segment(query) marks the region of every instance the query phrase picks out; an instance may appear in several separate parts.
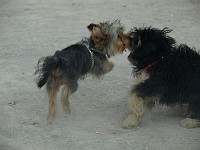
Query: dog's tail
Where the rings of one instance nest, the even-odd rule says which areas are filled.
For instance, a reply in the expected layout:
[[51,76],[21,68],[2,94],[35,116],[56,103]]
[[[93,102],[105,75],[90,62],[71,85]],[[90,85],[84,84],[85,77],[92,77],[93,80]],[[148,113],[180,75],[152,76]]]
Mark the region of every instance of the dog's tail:
[[58,69],[59,63],[59,59],[55,56],[50,56],[46,57],[43,57],[39,59],[37,64],[35,74],[39,74],[39,75],[36,81],[38,87],[40,88],[44,86],[48,80],[52,73],[57,67]]

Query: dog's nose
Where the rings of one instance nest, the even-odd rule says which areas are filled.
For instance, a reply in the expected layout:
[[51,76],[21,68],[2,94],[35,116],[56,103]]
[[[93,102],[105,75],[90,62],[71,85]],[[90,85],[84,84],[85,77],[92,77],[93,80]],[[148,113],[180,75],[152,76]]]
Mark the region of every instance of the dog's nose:
[[128,55],[128,60],[131,61],[132,60],[131,53]]
[[134,60],[133,55],[131,52],[128,56],[128,60],[130,61],[132,65],[136,65],[138,63]]

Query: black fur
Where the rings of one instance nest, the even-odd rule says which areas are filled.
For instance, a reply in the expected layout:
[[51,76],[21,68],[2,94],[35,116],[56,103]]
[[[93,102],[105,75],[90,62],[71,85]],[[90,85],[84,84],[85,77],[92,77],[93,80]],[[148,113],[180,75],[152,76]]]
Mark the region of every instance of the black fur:
[[[40,75],[39,76],[37,80],[37,86],[40,88],[44,86],[47,82],[47,90],[48,90],[52,79],[51,77],[55,78],[59,78],[64,81],[65,79],[68,83],[70,88],[71,93],[75,92],[77,90],[78,86],[78,79],[85,77],[88,73],[94,74],[95,75],[99,77],[107,72],[107,70],[105,70],[103,66],[104,62],[107,62],[108,60],[106,56],[100,53],[93,50],[90,50],[93,52],[94,60],[94,66],[91,70],[92,60],[91,55],[87,48],[84,44],[78,43],[73,45],[72,45],[60,51],[56,51],[54,55],[42,58],[39,59],[36,71],[35,73]],[[88,38],[90,48],[95,48],[92,46],[94,46],[92,38]]]
[[200,119],[200,56],[198,52],[193,48],[193,49],[184,44],[177,46],[175,44],[175,40],[171,37],[166,34],[171,31],[167,28],[161,30],[154,28],[148,27],[146,28],[136,28],[134,32],[133,31],[133,36],[130,40],[131,50],[132,51],[128,57],[129,61],[134,65],[134,73],[140,74],[144,67],[154,62],[156,62],[145,71],[149,76],[145,81],[135,86],[132,90],[132,92],[136,92],[138,96],[142,97],[144,100],[146,96],[147,97],[158,96],[161,104],[171,105],[178,104],[188,104],[189,111],[191,114],[190,118],[196,118]]

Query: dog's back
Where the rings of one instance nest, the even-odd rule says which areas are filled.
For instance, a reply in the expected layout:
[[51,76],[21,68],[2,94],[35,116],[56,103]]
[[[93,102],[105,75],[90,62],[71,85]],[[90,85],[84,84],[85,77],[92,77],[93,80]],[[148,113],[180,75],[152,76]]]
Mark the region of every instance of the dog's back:
[[[47,82],[52,73],[58,69],[62,70],[62,74],[58,75],[61,76],[65,76],[68,78],[77,78],[81,75],[86,73],[90,68],[90,60],[87,59],[90,58],[89,54],[87,51],[86,47],[80,44],[74,44],[76,45],[72,45],[60,51],[56,51],[54,55],[52,56],[45,57],[40,59],[38,62],[36,73],[39,73],[39,77],[37,81],[37,84],[39,88],[43,87]],[[77,77],[74,76],[76,75]]]

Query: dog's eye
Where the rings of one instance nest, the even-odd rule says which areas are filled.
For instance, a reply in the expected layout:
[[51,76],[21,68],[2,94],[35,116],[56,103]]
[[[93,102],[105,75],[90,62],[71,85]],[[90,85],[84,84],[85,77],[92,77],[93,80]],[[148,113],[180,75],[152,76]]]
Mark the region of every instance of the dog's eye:
[[98,42],[101,38],[97,36],[94,36],[95,40],[98,40]]
[[140,47],[141,45],[141,40],[138,38],[134,38],[133,40],[135,48],[136,47]]
[[104,41],[104,39],[100,37],[96,36],[94,38],[96,42],[101,43],[105,42]]
[[134,45],[137,46],[139,40],[137,39],[134,40]]

